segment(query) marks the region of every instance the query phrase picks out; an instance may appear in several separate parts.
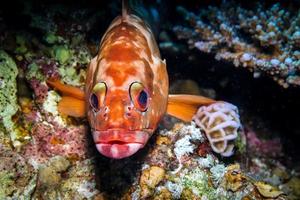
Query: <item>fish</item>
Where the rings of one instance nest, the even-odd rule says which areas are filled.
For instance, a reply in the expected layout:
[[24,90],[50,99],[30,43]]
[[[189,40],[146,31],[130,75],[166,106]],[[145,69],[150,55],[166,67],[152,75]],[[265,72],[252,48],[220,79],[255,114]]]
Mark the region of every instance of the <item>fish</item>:
[[67,85],[58,80],[47,79],[47,84],[62,93],[62,98],[58,105],[58,111],[62,114],[75,117],[87,117],[97,150],[104,156],[115,159],[121,159],[131,156],[144,147],[157,128],[163,116],[167,114],[182,120],[186,122],[190,122],[200,106],[212,104],[216,102],[216,100],[201,96],[182,94],[169,94],[169,82],[166,63],[161,57],[159,49],[154,36],[148,25],[139,17],[131,13],[125,1],[123,1],[122,14],[114,19],[102,37],[97,55],[91,60],[88,66],[84,91],[74,86]]

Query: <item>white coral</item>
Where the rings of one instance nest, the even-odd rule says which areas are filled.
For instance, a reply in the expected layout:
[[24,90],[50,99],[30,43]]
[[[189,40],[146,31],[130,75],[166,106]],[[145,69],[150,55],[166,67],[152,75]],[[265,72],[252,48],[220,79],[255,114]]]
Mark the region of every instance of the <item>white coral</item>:
[[172,197],[175,199],[180,199],[181,194],[183,190],[183,187],[181,182],[177,183],[172,183],[174,182],[167,181],[165,185],[168,190],[172,193]]
[[191,140],[191,136],[187,135],[185,136],[176,142],[175,145],[174,152],[177,158],[179,159],[184,155],[191,153],[193,153],[194,149],[196,148],[195,145],[192,144],[190,140]]
[[60,95],[56,92],[53,90],[49,90],[48,93],[47,97],[43,104],[43,109],[49,113],[51,113],[54,117],[54,121],[56,121],[59,125],[64,126],[66,125],[65,122],[59,114],[58,109],[58,103],[61,99]]
[[204,140],[204,138],[199,128],[197,128],[195,123],[192,122],[191,125],[186,126],[188,125],[182,127],[178,132],[178,133],[181,138],[178,140],[176,142],[174,146],[174,153],[179,162],[179,166],[173,173],[175,174],[181,170],[182,166],[181,160],[182,156],[187,155],[194,152],[194,151],[197,147],[196,145],[192,143],[192,141],[196,141],[203,142]]
[[237,138],[238,134],[238,130],[241,126],[237,107],[231,104],[224,102],[218,102],[208,106],[204,106],[200,107],[197,113],[193,118],[196,124],[204,130],[213,150],[217,153],[221,154],[223,156],[230,156],[233,154],[233,150],[234,146],[233,141]]
[[83,181],[77,188],[78,193],[85,197],[85,198],[90,199],[95,196],[95,195],[99,193],[99,191],[95,189],[95,183],[87,181]]

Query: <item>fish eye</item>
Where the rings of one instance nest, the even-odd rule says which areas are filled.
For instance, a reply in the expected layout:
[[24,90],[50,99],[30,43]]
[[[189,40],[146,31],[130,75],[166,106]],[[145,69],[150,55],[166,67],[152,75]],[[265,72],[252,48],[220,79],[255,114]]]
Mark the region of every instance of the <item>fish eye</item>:
[[145,89],[143,85],[141,83],[137,82],[133,82],[130,87],[130,94],[131,100],[136,108],[138,108],[140,111],[145,112],[147,110],[148,104],[148,94]]
[[147,93],[143,90],[139,93],[138,99],[138,103],[139,103],[141,107],[146,107],[148,97]]
[[106,96],[107,88],[106,84],[103,82],[99,82],[93,87],[92,92],[90,96],[90,104],[94,110],[98,111],[104,104],[105,96]]
[[99,104],[98,97],[97,98],[96,94],[92,93],[90,97],[90,103],[93,108],[97,110],[99,108]]

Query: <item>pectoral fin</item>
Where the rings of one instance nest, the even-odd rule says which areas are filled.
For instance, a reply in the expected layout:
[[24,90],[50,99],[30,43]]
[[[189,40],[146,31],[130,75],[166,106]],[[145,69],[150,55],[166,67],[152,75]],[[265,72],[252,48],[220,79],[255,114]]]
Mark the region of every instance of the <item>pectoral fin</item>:
[[47,84],[62,93],[63,97],[62,98],[58,104],[58,110],[60,114],[62,114],[75,117],[85,117],[86,113],[85,104],[85,96],[84,91],[76,87],[63,84],[63,83],[58,80],[46,80]]
[[76,98],[80,100],[84,100],[85,98],[85,96],[84,91],[76,87],[63,84],[63,83],[58,80],[48,80],[46,81],[48,85],[54,88],[63,94],[63,95],[72,97]]
[[183,95],[179,94],[181,95],[169,95],[168,100],[167,110],[167,114],[168,114],[175,117],[187,122],[192,120],[192,118],[196,113],[199,107],[204,105],[208,105],[217,102],[214,100],[206,97],[193,95]]
[[67,96],[63,96],[59,103],[58,104],[58,109],[59,113],[64,114],[69,116],[78,117],[85,117],[86,114],[85,103],[84,101],[73,97]]

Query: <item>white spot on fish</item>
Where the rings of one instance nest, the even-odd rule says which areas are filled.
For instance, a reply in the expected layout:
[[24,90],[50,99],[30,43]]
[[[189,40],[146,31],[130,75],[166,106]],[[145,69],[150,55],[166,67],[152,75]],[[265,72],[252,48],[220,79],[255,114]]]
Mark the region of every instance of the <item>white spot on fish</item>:
[[120,157],[119,156],[119,151],[116,145],[112,145],[111,149],[111,153],[114,158]]

